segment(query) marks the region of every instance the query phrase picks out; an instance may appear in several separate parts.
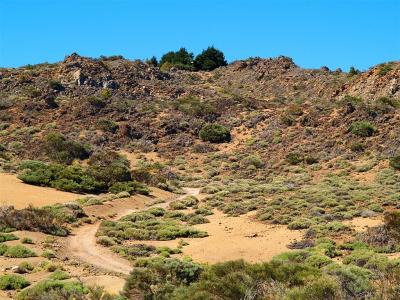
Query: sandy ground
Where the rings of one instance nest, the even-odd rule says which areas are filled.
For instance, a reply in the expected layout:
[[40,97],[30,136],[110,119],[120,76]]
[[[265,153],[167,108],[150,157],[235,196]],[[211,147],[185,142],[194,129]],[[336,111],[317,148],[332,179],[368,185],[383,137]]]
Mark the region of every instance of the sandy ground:
[[24,208],[31,204],[37,207],[59,203],[63,203],[72,201],[80,197],[82,195],[59,191],[51,188],[35,186],[26,184],[19,180],[16,175],[10,174],[0,173],[0,205],[12,205],[18,209]]
[[[179,256],[190,256],[195,261],[206,263],[213,263],[239,259],[244,259],[251,262],[258,262],[267,261],[277,254],[290,250],[285,246],[292,241],[302,239],[303,232],[298,230],[290,230],[285,226],[263,224],[254,220],[252,214],[248,214],[240,217],[230,217],[217,210],[214,210],[214,215],[209,216],[210,223],[197,225],[194,227],[208,232],[209,237],[204,238],[182,239],[190,244],[183,247],[183,253]],[[174,249],[179,244],[177,239],[172,241],[149,241],[144,243],[157,246],[168,246]],[[135,243],[142,243],[144,242],[140,241]]]
[[384,224],[381,218],[368,218],[358,217],[351,220],[347,220],[342,222],[344,224],[350,226],[357,232],[363,232],[367,230],[369,228]]
[[[43,251],[42,243],[46,239],[47,235],[39,232],[19,231],[12,232],[21,239],[24,237],[28,237],[33,240],[34,244],[23,245],[35,251],[38,257],[21,258],[11,258],[0,256],[0,275],[7,274],[13,274],[10,270],[12,267],[17,266],[22,262],[29,262],[31,265],[36,266],[42,262],[46,260],[46,259],[40,256]],[[33,285],[38,282],[48,277],[50,273],[44,270],[42,271],[28,273],[21,276],[25,277]],[[0,291],[0,300],[11,299],[15,299],[15,291]],[[13,241],[4,242],[9,246],[21,244],[21,240],[17,240]]]
[[[68,256],[72,256],[83,262],[88,263],[101,269],[108,271],[125,274],[125,275],[129,274],[132,269],[132,266],[130,262],[120,257],[109,249],[96,243],[96,234],[101,222],[96,222],[98,223],[86,225],[76,229],[68,239],[67,239],[65,252]],[[145,196],[137,195],[130,198],[119,201],[125,201],[125,205],[118,204],[114,202],[108,204],[108,206],[113,205],[111,208],[106,205],[101,206],[101,209],[106,213],[114,215],[114,219],[118,219],[139,209],[145,208],[146,204],[153,199]],[[155,197],[166,196],[166,192],[157,189],[153,189],[152,193]],[[183,197],[189,195],[195,195],[199,193],[199,189],[187,189],[186,194],[179,197]],[[155,206],[166,206],[168,202],[158,204]],[[97,208],[89,207],[88,209],[93,211]],[[110,287],[106,286],[107,290]]]

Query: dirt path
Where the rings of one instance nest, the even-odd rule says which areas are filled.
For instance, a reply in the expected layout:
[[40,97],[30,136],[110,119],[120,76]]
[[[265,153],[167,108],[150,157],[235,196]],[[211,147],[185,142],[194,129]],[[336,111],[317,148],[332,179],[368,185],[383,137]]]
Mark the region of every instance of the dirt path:
[[[96,222],[98,223],[85,225],[77,229],[73,233],[67,240],[65,252],[69,255],[75,257],[81,261],[92,265],[104,270],[114,272],[121,273],[126,275],[129,274],[132,269],[131,262],[118,256],[109,249],[105,247],[101,246],[96,243],[96,233],[100,225],[100,222]],[[181,198],[180,199],[190,195],[198,195],[200,190],[197,188],[184,188],[185,194],[178,197]],[[135,211],[138,209],[129,209],[125,208],[118,213],[115,219],[118,219]],[[168,203],[155,204],[156,207],[166,207]]]

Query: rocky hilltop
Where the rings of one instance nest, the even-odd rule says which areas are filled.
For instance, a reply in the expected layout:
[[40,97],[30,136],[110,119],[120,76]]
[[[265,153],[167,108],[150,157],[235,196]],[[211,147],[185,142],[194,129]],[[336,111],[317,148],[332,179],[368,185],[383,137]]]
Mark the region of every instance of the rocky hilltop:
[[[339,69],[331,72],[326,66],[319,69],[302,69],[286,56],[272,59],[252,58],[235,62],[210,72],[194,72],[171,69],[168,73],[141,61],[131,61],[118,56],[95,59],[80,56],[74,53],[58,63],[0,69],[0,113],[1,131],[0,140],[5,150],[23,157],[42,156],[41,141],[48,132],[58,131],[73,139],[77,139],[97,147],[126,148],[143,151],[157,151],[166,156],[189,152],[202,148],[213,148],[199,139],[199,130],[207,123],[220,123],[232,131],[232,147],[238,151],[247,151],[245,141],[250,138],[261,141],[260,152],[278,158],[294,148],[305,153],[312,152],[319,156],[332,155],[348,152],[352,142],[367,143],[371,149],[379,149],[386,153],[397,152],[399,133],[398,126],[397,101],[400,97],[400,62],[394,62],[378,65],[358,74],[348,74]],[[349,132],[349,128],[354,121],[369,121],[378,129],[366,140]],[[393,139],[383,138],[393,135]]]

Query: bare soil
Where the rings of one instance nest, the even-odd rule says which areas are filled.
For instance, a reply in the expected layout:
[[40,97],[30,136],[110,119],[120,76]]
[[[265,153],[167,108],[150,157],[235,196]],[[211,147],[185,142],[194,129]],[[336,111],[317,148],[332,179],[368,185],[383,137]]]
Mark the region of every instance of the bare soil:
[[[251,214],[244,215],[237,217],[231,217],[226,215],[218,210],[214,210],[214,215],[209,217],[210,223],[197,225],[194,227],[208,232],[209,236],[205,238],[182,239],[190,244],[182,249],[183,253],[178,256],[190,256],[196,261],[206,263],[213,263],[239,259],[245,259],[246,261],[255,262],[267,261],[281,252],[290,251],[286,246],[291,242],[302,238],[303,232],[298,230],[290,230],[285,226],[264,224],[255,220]],[[156,246],[167,246],[173,248],[178,246],[178,239],[171,241],[149,241],[144,243]]]
[[52,204],[70,202],[80,197],[80,195],[72,193],[60,191],[51,188],[35,186],[26,184],[19,180],[16,175],[10,174],[0,173],[0,206],[5,205],[11,205],[18,209],[25,208],[31,204],[36,207],[40,207]]

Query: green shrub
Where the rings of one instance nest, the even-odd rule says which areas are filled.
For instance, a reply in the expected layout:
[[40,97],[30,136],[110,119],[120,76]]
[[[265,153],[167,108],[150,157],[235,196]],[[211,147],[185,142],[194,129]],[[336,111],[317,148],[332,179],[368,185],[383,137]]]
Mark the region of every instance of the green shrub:
[[396,155],[392,157],[391,157],[389,161],[389,164],[393,169],[400,170],[400,155]]
[[390,72],[392,69],[393,71],[393,67],[391,63],[383,63],[385,64],[381,64],[378,69],[378,75],[383,76]]
[[108,191],[112,193],[117,194],[122,192],[126,192],[130,194],[138,193],[141,194],[145,195],[149,195],[150,191],[145,185],[136,181],[130,181],[128,182],[117,182],[112,185],[109,189]]
[[301,219],[297,219],[288,224],[288,228],[294,230],[301,229],[305,229],[309,228],[312,224],[313,223],[309,220],[304,218],[299,218]]
[[350,145],[350,148],[352,152],[362,152],[366,149],[366,145],[362,143],[359,142],[355,142]]
[[212,71],[213,70],[219,67],[228,65],[227,64],[223,52],[217,49],[212,46],[213,47],[209,47],[205,50],[203,50],[201,54],[197,55],[194,61],[194,66],[196,70]]
[[349,128],[349,132],[361,137],[369,137],[373,135],[377,130],[376,127],[367,121],[355,121],[357,122],[353,122]]
[[118,130],[118,124],[110,120],[106,119],[102,119],[97,122],[97,128],[105,132],[109,132],[114,133]]
[[0,290],[19,290],[24,288],[30,285],[29,281],[28,281],[24,278],[22,276],[14,275],[2,275],[4,276],[0,276]]
[[4,255],[4,254],[8,249],[9,247],[5,244],[0,244],[0,256]]
[[288,291],[287,298],[293,300],[308,299],[333,300],[337,299],[341,299],[341,294],[340,287],[338,281],[334,277],[328,276],[323,276],[313,281],[312,281],[303,287],[297,287],[292,289]]
[[90,158],[88,162],[88,167],[87,171],[96,181],[104,183],[111,187],[114,183],[121,182],[127,182],[132,180],[130,170],[130,164],[128,160],[117,153],[112,151],[106,151],[93,154]]
[[0,243],[8,241],[16,240],[20,239],[18,237],[13,234],[0,233]]
[[176,286],[187,285],[196,281],[199,277],[203,269],[201,265],[188,261],[182,261],[177,259],[157,257],[156,258],[141,260],[136,263],[137,268],[133,269],[127,280],[122,294],[129,299],[139,298],[148,299],[172,299],[171,294]]
[[64,87],[61,82],[55,80],[51,80],[49,83],[49,87],[52,89],[59,91],[61,91],[65,88]]
[[63,224],[67,222],[72,222],[85,215],[81,208],[70,205],[66,206],[62,205],[56,205],[42,208],[35,208],[30,206],[27,208],[19,210],[12,209],[4,211],[4,212],[0,210],[0,231],[4,231],[5,229],[14,228],[14,230],[21,230],[38,231],[49,234],[61,236],[67,236],[68,231]]
[[294,152],[292,152],[286,155],[286,161],[290,163],[292,165],[296,165],[302,162],[303,161],[303,157],[300,153]]
[[231,135],[229,129],[219,124],[213,123],[215,124],[207,124],[203,126],[199,133],[199,137],[204,141],[208,141],[212,143],[218,143],[229,142],[231,139]]
[[172,103],[174,109],[178,110],[193,117],[197,117],[214,120],[218,114],[218,113],[215,107],[211,103],[203,101],[196,97],[190,96],[184,97],[178,99]]
[[57,162],[69,164],[75,159],[83,160],[88,158],[90,154],[90,150],[85,146],[79,143],[74,141],[68,140],[62,134],[58,133],[51,133],[46,136],[45,141],[46,139],[45,149],[49,157]]
[[169,208],[173,210],[182,210],[193,206],[198,204],[199,202],[197,198],[193,196],[188,196],[180,200],[176,200],[169,203]]
[[21,243],[26,244],[34,244],[33,240],[32,239],[28,237],[25,237],[21,239]]
[[36,257],[37,255],[34,251],[21,245],[14,245],[16,246],[12,246],[8,247],[8,248],[3,255],[7,257],[14,258],[19,258]]
[[22,300],[43,299],[43,297],[47,297],[44,299],[84,299],[83,297],[87,292],[82,283],[74,281],[45,280],[40,282],[33,286],[29,288],[25,289],[18,294],[16,298],[18,300]]
[[115,245],[116,243],[114,239],[106,236],[99,236],[96,241],[99,244],[103,246],[108,247]]
[[24,261],[19,264],[19,268],[20,268],[27,271],[32,271],[34,270],[34,266],[31,263]]
[[112,94],[111,90],[107,89],[103,89],[101,92],[101,97],[106,100],[107,99],[111,98]]
[[51,250],[46,250],[42,253],[42,257],[44,257],[48,259],[51,259],[56,257],[55,253]]
[[89,96],[86,100],[89,104],[95,108],[99,109],[103,108],[107,105],[107,101],[105,99],[95,96]]
[[250,155],[246,157],[242,160],[242,162],[243,166],[247,168],[247,167],[252,166],[253,166],[258,169],[263,167],[264,165],[264,163],[261,158],[257,155]]
[[66,272],[59,269],[56,270],[51,274],[49,278],[53,280],[62,280],[69,279],[70,277],[70,275]]

